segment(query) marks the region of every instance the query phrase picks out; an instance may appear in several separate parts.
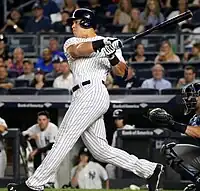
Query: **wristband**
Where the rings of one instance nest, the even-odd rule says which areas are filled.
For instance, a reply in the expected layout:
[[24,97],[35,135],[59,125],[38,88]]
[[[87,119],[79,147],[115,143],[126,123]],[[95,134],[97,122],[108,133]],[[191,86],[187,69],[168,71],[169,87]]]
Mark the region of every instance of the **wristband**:
[[111,65],[114,66],[118,64],[120,62],[117,56],[116,55],[112,55],[114,56],[110,59],[109,60]]
[[93,49],[95,52],[100,51],[105,45],[103,41],[104,40],[96,40],[98,41],[93,41],[92,43]]
[[176,131],[183,133],[185,133],[186,129],[187,129],[187,125],[182,123],[180,123],[173,121],[172,126],[172,128]]

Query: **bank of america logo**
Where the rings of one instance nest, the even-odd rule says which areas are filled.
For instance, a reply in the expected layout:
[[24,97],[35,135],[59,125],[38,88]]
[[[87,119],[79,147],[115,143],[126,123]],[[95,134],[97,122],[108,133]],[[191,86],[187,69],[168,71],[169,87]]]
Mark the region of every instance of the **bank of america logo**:
[[50,103],[44,103],[44,106],[48,108],[52,106],[52,104]]

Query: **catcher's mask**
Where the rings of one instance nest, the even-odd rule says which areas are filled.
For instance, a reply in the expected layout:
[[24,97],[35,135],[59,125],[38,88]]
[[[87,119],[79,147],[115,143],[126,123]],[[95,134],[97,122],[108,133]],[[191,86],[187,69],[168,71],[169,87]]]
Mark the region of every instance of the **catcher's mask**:
[[182,90],[182,94],[183,98],[182,96],[183,102],[185,107],[184,112],[185,115],[189,114],[190,112],[196,109],[197,99],[200,95],[200,83],[193,83],[191,84],[190,84],[184,88]]

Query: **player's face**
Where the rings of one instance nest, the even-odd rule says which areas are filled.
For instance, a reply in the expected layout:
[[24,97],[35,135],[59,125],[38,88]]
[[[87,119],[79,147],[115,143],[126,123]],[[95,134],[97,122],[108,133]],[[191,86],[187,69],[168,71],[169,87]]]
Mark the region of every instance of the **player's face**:
[[184,73],[184,78],[187,83],[189,83],[193,82],[193,81],[195,78],[195,73],[191,70],[185,70]]
[[38,115],[38,120],[37,121],[39,126],[41,130],[43,130],[48,126],[49,120],[45,115],[40,115],[39,117]]
[[80,38],[85,36],[86,34],[86,30],[80,26],[80,20],[74,20],[73,23],[72,27],[72,31],[75,37],[80,37]]
[[117,128],[123,128],[124,124],[123,123],[123,119],[115,119],[115,124]]
[[87,155],[83,154],[81,154],[80,157],[80,162],[87,163],[89,159],[89,157]]

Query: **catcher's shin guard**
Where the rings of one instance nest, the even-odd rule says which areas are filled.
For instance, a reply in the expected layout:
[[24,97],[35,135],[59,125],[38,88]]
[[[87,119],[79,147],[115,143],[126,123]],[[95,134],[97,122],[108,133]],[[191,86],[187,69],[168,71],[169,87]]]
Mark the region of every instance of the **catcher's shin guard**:
[[185,178],[192,181],[195,184],[197,184],[199,180],[199,171],[197,172],[195,172],[189,169],[189,165],[184,164],[184,162],[182,158],[174,151],[174,147],[176,146],[176,143],[168,143],[170,144],[163,145],[161,149],[161,152],[165,157],[167,165],[168,165],[174,170]]

